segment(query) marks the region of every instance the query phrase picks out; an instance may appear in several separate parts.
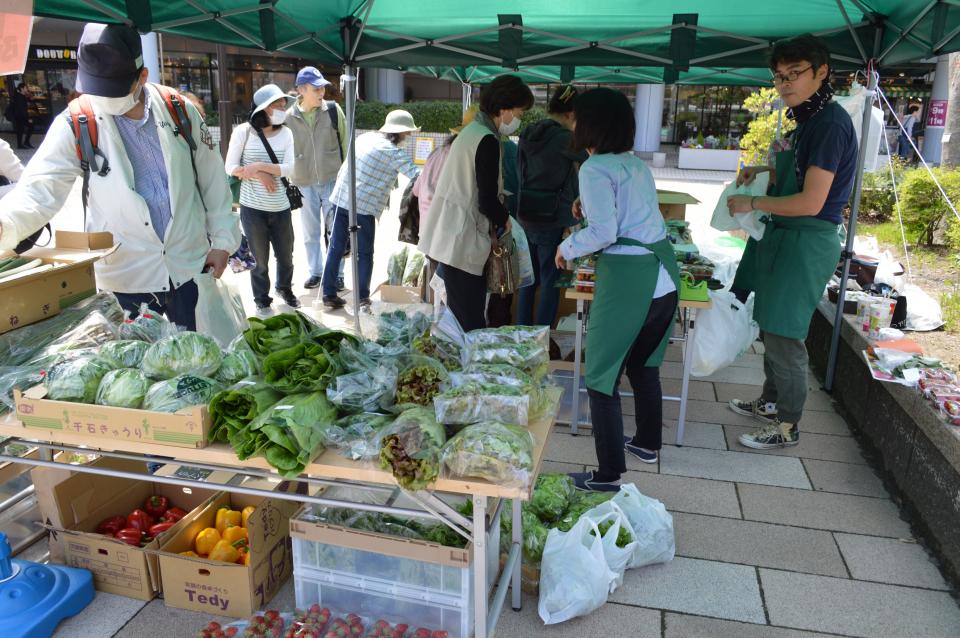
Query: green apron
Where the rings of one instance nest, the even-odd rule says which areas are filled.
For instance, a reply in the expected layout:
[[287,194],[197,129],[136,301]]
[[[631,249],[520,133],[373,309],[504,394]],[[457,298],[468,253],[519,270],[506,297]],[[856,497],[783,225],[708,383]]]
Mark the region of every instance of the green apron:
[[[642,247],[653,253],[644,255],[602,254],[597,258],[596,269],[597,287],[591,307],[587,343],[586,384],[589,388],[611,396],[618,385],[624,361],[645,322],[659,276],[659,267],[662,263],[680,292],[679,270],[674,252],[668,238],[649,245],[628,238],[619,238],[615,244]],[[646,362],[646,366],[657,367],[661,365],[671,332],[668,328],[657,349]]]
[[[755,292],[754,317],[763,331],[793,339],[806,339],[811,317],[822,296],[824,288],[836,268],[841,250],[836,224],[813,217],[790,217],[773,215],[760,242],[751,238],[748,242],[733,284],[734,288]],[[776,154],[776,184],[770,196],[787,196],[799,192],[795,166],[795,150],[788,150]]]

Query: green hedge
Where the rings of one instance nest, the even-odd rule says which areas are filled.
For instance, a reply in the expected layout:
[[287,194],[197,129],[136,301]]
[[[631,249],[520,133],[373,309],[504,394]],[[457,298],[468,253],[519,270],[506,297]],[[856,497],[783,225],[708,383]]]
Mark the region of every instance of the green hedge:
[[[383,125],[387,112],[400,108],[409,111],[423,132],[448,133],[451,128],[458,127],[462,120],[462,107],[459,102],[441,101],[424,101],[399,104],[387,104],[375,101],[357,102],[356,109],[356,121],[358,129],[378,129]],[[534,107],[524,114],[518,134],[527,126],[546,117],[546,111],[540,107]]]

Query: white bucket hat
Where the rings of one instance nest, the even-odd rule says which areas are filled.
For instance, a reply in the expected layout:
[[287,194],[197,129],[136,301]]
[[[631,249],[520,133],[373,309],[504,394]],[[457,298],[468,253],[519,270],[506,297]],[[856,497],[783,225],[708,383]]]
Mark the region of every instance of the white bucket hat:
[[400,109],[389,112],[386,116],[384,125],[378,131],[382,133],[397,133],[416,132],[420,130],[416,125],[412,116],[409,112]]
[[286,93],[275,84],[266,84],[255,92],[253,98],[255,106],[253,114],[261,111],[274,102],[281,98],[286,100],[286,106],[289,107],[296,99]]

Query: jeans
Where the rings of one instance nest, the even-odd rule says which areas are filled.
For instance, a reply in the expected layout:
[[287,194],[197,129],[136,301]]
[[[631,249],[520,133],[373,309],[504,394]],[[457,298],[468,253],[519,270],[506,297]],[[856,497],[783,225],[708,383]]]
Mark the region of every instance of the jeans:
[[310,277],[319,277],[323,274],[324,261],[323,247],[325,242],[324,225],[329,210],[332,218],[332,210],[334,206],[330,203],[329,198],[336,180],[324,183],[300,187],[303,197],[303,206],[301,212],[301,219]]
[[[534,267],[535,283],[519,290],[518,297],[517,324],[522,325],[543,325],[552,326],[555,321],[561,292],[555,285],[561,273],[555,266],[556,251],[562,240],[563,229],[556,229],[555,231],[531,232],[527,234],[530,252]],[[534,298],[539,287],[539,300],[534,317]]]
[[765,380],[761,397],[763,401],[777,404],[778,417],[785,423],[799,424],[808,391],[808,355],[804,341],[799,339],[792,339],[767,332],[763,332],[763,342],[765,347],[764,362]]
[[448,306],[465,332],[486,327],[485,314],[487,287],[486,278],[481,275],[475,275],[448,265],[440,263],[437,270],[438,274],[444,281]]
[[[325,245],[329,247],[333,231],[335,221],[336,205],[331,205],[324,209],[325,241]],[[340,261],[338,271],[338,277],[343,278],[346,259],[350,254],[350,244],[348,240],[344,256]]]
[[141,304],[147,304],[152,311],[167,317],[173,323],[190,331],[196,331],[196,308],[198,300],[198,289],[195,281],[191,280],[175,289],[171,280],[169,290],[152,293],[114,293],[121,307],[130,313],[130,319],[136,318],[140,313]]
[[913,151],[910,142],[910,138],[903,134],[900,134],[898,138],[898,152],[899,156],[903,159],[908,159],[911,155]]
[[[676,291],[652,301],[645,322],[623,362],[621,373],[625,370],[634,394],[637,429],[632,444],[651,450],[659,450],[662,445],[662,391],[659,378],[659,367],[646,367],[646,361],[657,348],[674,320],[678,301],[678,295]],[[619,389],[615,388],[612,396],[592,389],[588,390],[595,445],[599,468],[595,476],[600,480],[617,480],[626,469],[624,449],[622,407]]]
[[271,243],[276,256],[277,266],[276,290],[292,290],[294,234],[290,209],[277,212],[269,212],[241,206],[240,211],[241,224],[251,250],[257,262],[256,267],[251,272],[251,283],[255,302],[258,307],[268,307],[273,301],[269,294],[270,289],[269,267],[270,249]]
[[[349,239],[348,229],[349,225],[349,211],[338,206],[336,210],[332,236],[328,250],[326,265],[323,270],[322,287],[324,297],[331,297],[337,294],[337,264],[343,259]],[[370,295],[370,285],[372,276],[374,247],[376,224],[376,218],[371,215],[357,215],[357,222],[359,227],[358,238],[358,269],[356,285],[361,299],[368,299]]]

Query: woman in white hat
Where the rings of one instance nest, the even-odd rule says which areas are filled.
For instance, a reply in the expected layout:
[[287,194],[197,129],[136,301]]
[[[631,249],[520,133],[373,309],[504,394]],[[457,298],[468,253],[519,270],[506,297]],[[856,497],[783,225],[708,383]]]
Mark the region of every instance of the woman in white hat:
[[[412,133],[420,130],[409,111],[393,110],[387,114],[384,125],[376,132],[369,132],[356,139],[356,210],[359,229],[357,251],[359,271],[354,285],[358,286],[361,306],[369,305],[376,222],[389,202],[389,196],[400,173],[411,179],[419,176],[420,170],[414,163],[412,157],[400,148],[404,140]],[[348,164],[344,163],[340,169],[329,201],[336,207],[334,225],[322,278],[323,305],[331,310],[344,307],[345,301],[337,295],[337,269],[347,247],[350,203],[350,178]]]
[[[291,207],[282,180],[292,175],[295,159],[293,134],[283,123],[287,115],[286,110],[295,99],[273,84],[267,84],[254,93],[254,107],[248,121],[233,130],[225,162],[227,174],[241,178],[239,203],[242,227],[257,263],[251,274],[251,282],[258,316],[270,316],[273,299],[270,295],[269,262],[271,243],[277,260],[277,274],[276,291],[285,304],[295,309],[301,306],[292,289],[294,233],[291,218]],[[276,163],[272,161],[267,145],[276,157]]]

